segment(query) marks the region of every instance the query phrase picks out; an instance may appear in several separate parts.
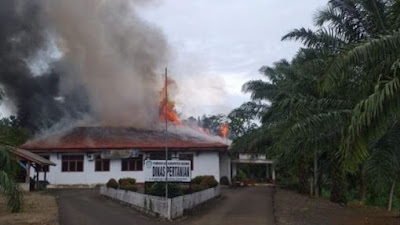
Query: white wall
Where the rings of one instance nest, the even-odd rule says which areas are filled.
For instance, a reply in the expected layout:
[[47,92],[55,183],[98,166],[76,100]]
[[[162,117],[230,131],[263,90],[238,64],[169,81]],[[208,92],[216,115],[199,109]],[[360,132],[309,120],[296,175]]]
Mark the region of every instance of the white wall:
[[[61,168],[62,164],[61,159],[62,153],[57,154],[53,152],[50,156],[50,160],[58,165],[54,166],[51,166],[46,176],[50,184],[58,185],[83,184],[104,184],[111,178],[119,179],[125,177],[134,177],[138,183],[144,183],[144,171],[121,171],[121,159],[110,160],[110,171],[104,172],[95,172],[95,160],[91,161],[87,161],[87,153],[82,153],[84,156],[84,172],[61,172]],[[220,178],[219,156],[218,152],[184,152],[185,154],[192,153],[193,155],[193,166],[192,177],[200,175],[213,175],[218,182]],[[43,172],[39,173],[39,180],[44,180],[44,173]],[[31,175],[32,177],[36,174],[32,168]]]
[[220,153],[219,158],[220,173],[220,177],[226,176],[229,180],[230,182],[231,180],[231,160],[229,155],[227,154],[229,153]]
[[197,152],[199,153],[194,153],[194,160],[193,158],[194,167],[192,173],[192,178],[193,178],[200,175],[213,175],[218,182],[220,178],[219,157],[219,156],[218,152]]

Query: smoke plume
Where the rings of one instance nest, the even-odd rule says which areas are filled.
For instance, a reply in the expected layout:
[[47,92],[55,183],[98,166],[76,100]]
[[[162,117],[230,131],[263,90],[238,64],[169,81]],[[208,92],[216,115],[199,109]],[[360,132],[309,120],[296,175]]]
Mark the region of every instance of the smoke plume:
[[[137,0],[126,1],[120,0],[35,0],[2,0],[0,4],[0,14],[3,18],[0,22],[0,83],[3,87],[6,95],[12,100],[18,110],[17,115],[22,126],[36,130],[49,127],[66,118],[76,120],[88,115],[97,123],[102,125],[131,126],[138,128],[149,128],[158,121],[161,80],[162,68],[165,64],[168,53],[166,41],[161,31],[142,20],[135,12],[135,6],[144,2]],[[53,54],[58,50],[60,54]]]

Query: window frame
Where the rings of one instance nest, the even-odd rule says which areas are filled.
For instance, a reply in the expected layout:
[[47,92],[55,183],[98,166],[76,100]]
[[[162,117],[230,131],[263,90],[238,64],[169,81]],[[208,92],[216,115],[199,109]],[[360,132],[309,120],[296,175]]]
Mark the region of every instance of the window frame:
[[[125,158],[121,159],[121,171],[125,172],[132,171],[143,171],[143,160],[144,162],[143,155],[141,154],[137,156],[139,157],[133,157]],[[124,169],[124,163],[126,163],[126,169]],[[140,164],[138,162],[142,163],[141,164],[141,166],[137,166]],[[131,166],[132,163],[134,168],[131,168],[132,164]]]
[[[78,154],[74,155],[62,155],[61,158],[61,172],[84,172],[84,163],[85,159],[84,155]],[[82,162],[82,170],[78,170],[78,162]],[[75,164],[75,170],[71,170],[71,165],[73,161]],[[68,162],[67,163],[67,170],[64,170],[64,161]],[[71,159],[71,157],[75,157],[80,158],[81,156],[81,159]],[[64,159],[64,157],[66,158],[68,159]]]
[[[95,158],[94,163],[95,163],[94,167],[94,171],[97,172],[110,172],[110,168],[111,164],[110,159],[102,159],[100,155],[97,155]],[[108,163],[108,170],[105,170],[104,168],[106,163]],[[100,162],[100,168],[101,166],[100,170],[98,170],[97,165],[98,162]]]

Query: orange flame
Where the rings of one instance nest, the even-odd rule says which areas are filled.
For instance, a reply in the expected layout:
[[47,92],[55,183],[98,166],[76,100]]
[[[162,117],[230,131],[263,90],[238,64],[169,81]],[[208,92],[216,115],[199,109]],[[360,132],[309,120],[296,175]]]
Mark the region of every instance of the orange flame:
[[[162,101],[161,99],[160,106],[160,120],[165,123],[166,119],[171,122],[173,122],[178,125],[181,125],[181,123],[177,114],[175,110],[175,104],[173,101],[167,100],[166,92],[165,88],[167,88],[164,86],[161,91]],[[169,78],[167,80],[167,86],[169,86],[176,83],[173,80]]]
[[228,132],[229,130],[228,125],[229,124],[225,123],[221,125],[221,134],[223,138],[227,138]]

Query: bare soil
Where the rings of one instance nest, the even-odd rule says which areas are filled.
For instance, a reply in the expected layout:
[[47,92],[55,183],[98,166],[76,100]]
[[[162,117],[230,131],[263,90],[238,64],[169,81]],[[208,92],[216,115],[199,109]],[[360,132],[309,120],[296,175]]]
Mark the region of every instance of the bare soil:
[[58,210],[55,198],[51,195],[46,193],[30,192],[28,193],[24,193],[24,199],[23,206],[21,212],[15,213],[11,213],[7,207],[7,200],[4,196],[0,196],[0,224],[3,225],[51,225],[58,224]]
[[277,188],[274,198],[274,206],[276,219],[278,225],[360,225],[400,225],[400,218],[396,218],[399,214],[395,212],[393,213],[387,212],[383,209],[373,208],[358,205],[343,206],[333,203],[326,199],[318,198],[311,198],[308,196],[301,195],[292,191],[289,191]]

